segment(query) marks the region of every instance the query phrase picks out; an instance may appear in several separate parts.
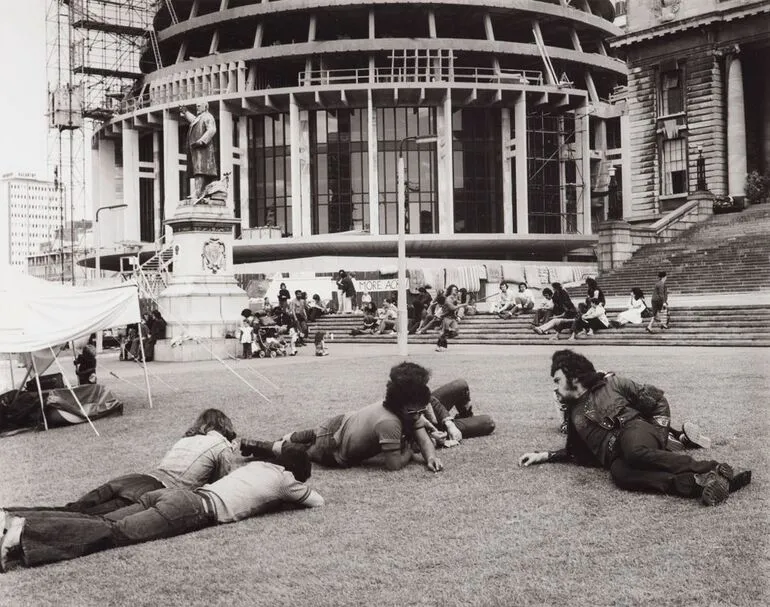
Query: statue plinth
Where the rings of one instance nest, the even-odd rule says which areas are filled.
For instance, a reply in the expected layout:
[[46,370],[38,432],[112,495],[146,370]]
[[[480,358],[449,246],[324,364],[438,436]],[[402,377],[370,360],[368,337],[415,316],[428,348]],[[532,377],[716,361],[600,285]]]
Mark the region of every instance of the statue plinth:
[[218,204],[191,204],[183,202],[177,208],[175,214],[164,223],[173,230],[174,262],[169,284],[158,297],[158,303],[167,320],[167,339],[159,341],[155,349],[155,361],[170,361],[210,360],[218,356],[219,358],[237,354],[239,339],[225,339],[226,332],[235,332],[241,321],[240,312],[248,306],[248,295],[236,283],[233,273],[233,227],[240,222],[226,205]]

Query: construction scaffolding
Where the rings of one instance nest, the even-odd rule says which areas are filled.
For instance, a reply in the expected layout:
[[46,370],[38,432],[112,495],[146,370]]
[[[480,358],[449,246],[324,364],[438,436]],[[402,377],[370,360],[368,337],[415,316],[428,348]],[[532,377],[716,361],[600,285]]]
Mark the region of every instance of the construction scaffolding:
[[[150,39],[153,15],[157,8],[157,0],[49,0],[46,13],[48,95],[49,99],[49,129],[48,158],[49,172],[60,191],[61,209],[60,247],[63,253],[69,253],[74,261],[85,254],[85,239],[76,235],[73,227],[67,244],[64,225],[73,226],[77,220],[90,218],[94,208],[100,205],[102,201],[88,201],[87,182],[90,171],[87,143],[100,123],[110,119],[118,110],[120,101],[132,92],[141,76],[140,61],[141,51]],[[77,263],[72,263],[69,282],[75,283],[85,277],[85,268],[80,267],[83,276],[76,276]]]

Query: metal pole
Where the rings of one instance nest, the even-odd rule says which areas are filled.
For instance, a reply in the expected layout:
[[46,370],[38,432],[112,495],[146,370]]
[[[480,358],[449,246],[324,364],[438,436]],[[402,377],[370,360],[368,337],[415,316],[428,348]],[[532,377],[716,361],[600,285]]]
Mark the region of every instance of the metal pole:
[[[100,281],[101,277],[101,266],[99,218],[99,213],[104,210],[119,208],[126,208],[128,204],[119,204],[115,205],[109,205],[100,207],[96,210],[95,219],[94,235],[95,239],[95,268],[97,281]],[[96,334],[96,347],[97,353],[103,353],[103,330],[99,329]]]
[[398,332],[397,336],[399,356],[408,356],[408,338],[407,333],[408,329],[407,308],[406,271],[405,230],[405,164],[402,147],[407,140],[403,139],[400,143],[397,170],[397,193],[398,215]]

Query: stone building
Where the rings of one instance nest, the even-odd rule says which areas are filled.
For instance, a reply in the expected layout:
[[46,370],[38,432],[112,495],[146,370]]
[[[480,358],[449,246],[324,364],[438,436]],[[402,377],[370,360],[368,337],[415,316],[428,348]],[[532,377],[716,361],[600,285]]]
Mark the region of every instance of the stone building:
[[705,187],[716,195],[732,195],[740,200],[744,196],[747,174],[754,170],[765,174],[770,168],[770,0],[629,0],[626,5],[627,19],[626,32],[611,41],[610,45],[626,58],[629,69],[627,98],[632,200],[623,217],[632,223],[653,221],[666,212],[679,208],[697,188],[697,165],[701,154],[705,165]]

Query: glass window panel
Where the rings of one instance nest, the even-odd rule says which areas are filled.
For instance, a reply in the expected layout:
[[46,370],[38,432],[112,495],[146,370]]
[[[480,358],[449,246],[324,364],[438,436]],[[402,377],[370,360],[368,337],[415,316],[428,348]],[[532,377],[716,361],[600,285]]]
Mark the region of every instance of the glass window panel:
[[268,116],[263,118],[264,122],[264,148],[272,148],[274,144],[273,133],[274,125],[274,121],[272,117]]
[[401,110],[405,113],[406,121],[406,136],[417,136],[419,132],[419,121],[418,108],[404,108]]
[[383,108],[384,120],[384,130],[383,134],[382,139],[387,140],[394,140],[396,137],[396,131],[394,109],[392,108]]

